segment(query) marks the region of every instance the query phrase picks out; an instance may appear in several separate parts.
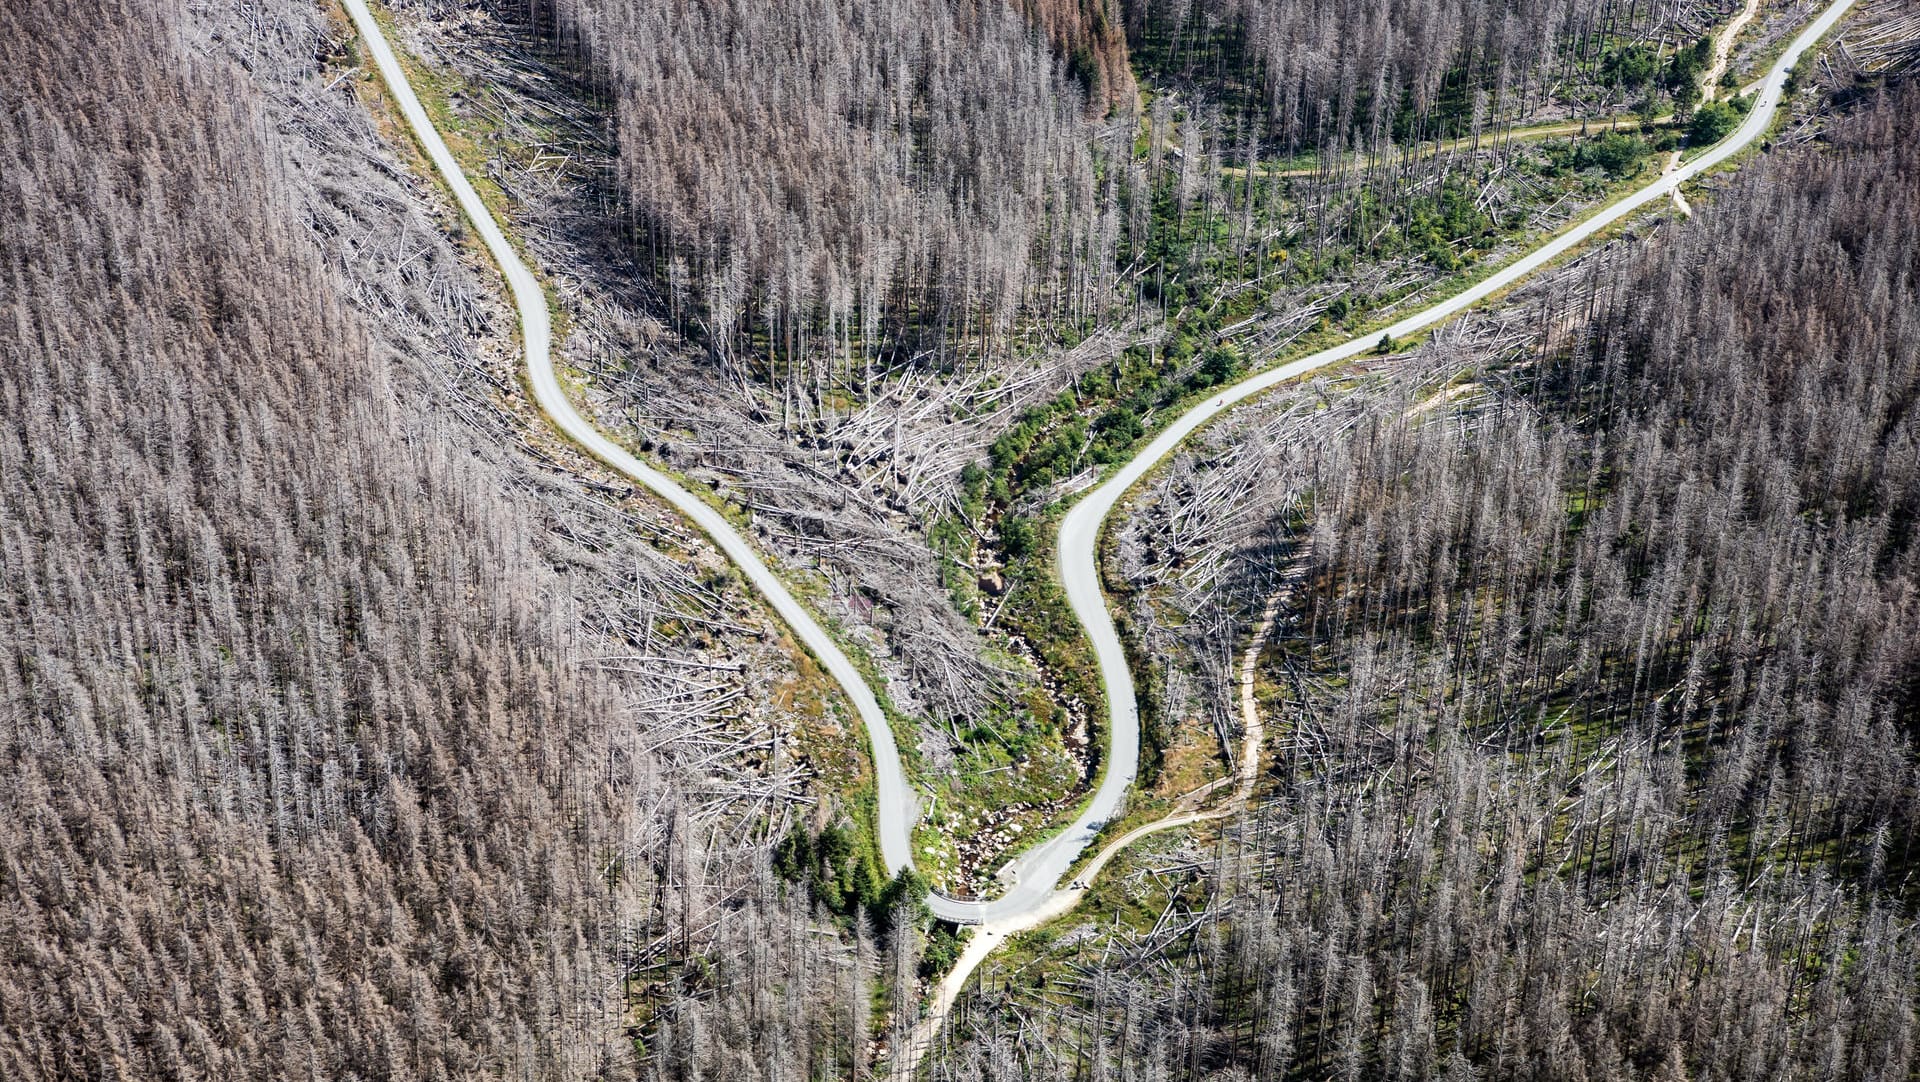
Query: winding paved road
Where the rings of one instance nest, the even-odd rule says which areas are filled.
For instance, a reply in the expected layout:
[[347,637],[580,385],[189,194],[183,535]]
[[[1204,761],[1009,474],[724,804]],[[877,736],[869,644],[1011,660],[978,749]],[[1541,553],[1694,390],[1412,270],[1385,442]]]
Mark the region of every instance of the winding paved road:
[[1631,214],[1667,196],[1685,182],[1737,154],[1767,130],[1780,103],[1787,75],[1803,50],[1827,33],[1855,0],[1837,0],[1797,36],[1763,81],[1747,118],[1734,132],[1690,161],[1570,227],[1530,253],[1468,289],[1378,331],[1252,375],[1208,399],[1173,422],[1120,469],[1076,504],[1062,522],[1058,545],[1060,572],[1071,607],[1095,646],[1110,711],[1111,748],[1106,772],[1092,802],[1069,828],[1052,843],[1021,858],[1020,903],[1009,897],[973,907],[985,923],[1013,916],[1046,892],[1031,883],[1044,878],[1050,888],[1094,835],[1098,824],[1115,816],[1137,771],[1139,723],[1133,682],[1100,586],[1097,545],[1104,522],[1126,492],[1199,428],[1230,407],[1279,384],[1371,351],[1385,334],[1397,340],[1429,328],[1513,286]]
[[[1804,50],[1830,30],[1855,0],[1836,0],[1796,37],[1760,84],[1751,111],[1739,128],[1704,153],[1571,227],[1527,255],[1464,291],[1376,332],[1250,376],[1184,414],[1070,510],[1061,525],[1058,548],[1060,575],[1072,608],[1094,647],[1110,709],[1108,754],[1096,793],[1069,827],[1011,862],[1011,887],[991,902],[961,901],[937,895],[928,901],[933,912],[944,919],[1006,928],[1069,909],[1081,892],[1054,887],[1107,821],[1119,814],[1138,767],[1139,723],[1133,679],[1099,584],[1097,544],[1105,520],[1126,492],[1185,439],[1221,412],[1273,386],[1368,352],[1384,334],[1399,339],[1435,325],[1515,284],[1601,232],[1745,148],[1766,131],[1781,100],[1787,74]],[[600,433],[577,411],[559,384],[551,356],[551,328],[545,296],[431,123],[364,0],[342,1],[407,123],[504,274],[519,313],[530,381],[537,402],[561,431],[613,468],[664,499],[700,528],[736,564],[810,652],[842,687],[868,733],[877,780],[879,845],[889,875],[911,865],[910,832],[919,810],[904,775],[892,729],[860,671],[723,514]]]
[[608,465],[662,498],[709,536],[775,610],[795,636],[845,691],[868,735],[876,767],[879,841],[889,875],[911,864],[910,831],[917,814],[889,722],[860,671],[740,533],[719,511],[606,437],[578,412],[558,382],[551,354],[551,322],[543,290],[498,225],[428,117],[365,0],[342,0],[390,93],[414,135],[482,240],[508,283],[519,316],[529,379],[537,403],[559,430]]

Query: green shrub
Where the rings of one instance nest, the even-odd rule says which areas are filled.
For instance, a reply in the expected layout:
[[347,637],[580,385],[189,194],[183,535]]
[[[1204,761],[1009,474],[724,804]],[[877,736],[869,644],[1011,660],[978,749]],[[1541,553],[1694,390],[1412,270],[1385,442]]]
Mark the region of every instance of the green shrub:
[[1228,382],[1240,371],[1242,360],[1238,350],[1230,344],[1222,344],[1208,349],[1191,381],[1196,388],[1203,389]]
[[923,900],[927,887],[910,869],[889,883],[883,880],[865,852],[857,846],[857,834],[850,828],[831,824],[816,835],[810,835],[803,825],[797,825],[776,845],[773,863],[775,872],[788,881],[806,883],[815,898],[829,911],[847,918],[859,909],[868,909],[877,920],[886,921],[894,903],[906,895]]
[[1644,45],[1634,45],[1611,52],[1603,62],[1601,74],[1604,80],[1631,89],[1636,89],[1645,86],[1651,82],[1658,70],[1659,62],[1654,52]]
[[1031,554],[1034,550],[1035,537],[1031,522],[1026,518],[1009,515],[1001,521],[1000,530],[1001,547],[1009,558],[1019,559]]
[[1695,110],[1688,128],[1689,145],[1697,147],[1708,146],[1721,140],[1739,124],[1742,115],[1735,107],[1725,102],[1717,101],[1704,104]]
[[1579,167],[1598,166],[1614,177],[1622,177],[1637,172],[1650,152],[1647,141],[1639,136],[1618,132],[1607,132],[1581,146],[1576,154],[1576,162]]

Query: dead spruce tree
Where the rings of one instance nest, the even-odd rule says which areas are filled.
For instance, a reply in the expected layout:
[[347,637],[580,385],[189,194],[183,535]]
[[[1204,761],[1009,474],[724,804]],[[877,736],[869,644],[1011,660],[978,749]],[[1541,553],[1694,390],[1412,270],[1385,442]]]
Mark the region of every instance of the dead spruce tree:
[[982,974],[934,1078],[1111,1077],[1902,1079],[1912,1076],[1920,960],[1911,913],[1920,770],[1913,751],[1920,666],[1920,417],[1920,262],[1920,150],[1911,86],[1866,101],[1810,148],[1768,156],[1729,180],[1717,198],[1630,255],[1585,264],[1580,320],[1484,359],[1479,392],[1420,413],[1406,396],[1369,410],[1305,466],[1311,512],[1277,524],[1279,547],[1312,553],[1269,679],[1283,689],[1262,804],[1212,847],[1170,845],[1119,888],[1162,917],[1151,927],[1063,934],[1050,963]]

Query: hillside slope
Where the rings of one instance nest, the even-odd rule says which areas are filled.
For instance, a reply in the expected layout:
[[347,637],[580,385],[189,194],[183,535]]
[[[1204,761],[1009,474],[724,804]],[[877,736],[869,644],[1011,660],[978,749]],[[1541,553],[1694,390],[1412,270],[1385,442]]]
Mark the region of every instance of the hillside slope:
[[[502,332],[471,268],[428,224],[376,138],[334,30],[308,4],[195,5],[125,0],[101,5],[9,5],[0,17],[0,559],[0,948],[0,1074],[8,1078],[622,1078],[636,1072],[629,973],[671,998],[688,954],[743,952],[749,932],[711,919],[720,900],[757,884],[768,913],[804,930],[808,914],[770,893],[756,830],[782,827],[800,797],[796,767],[732,732],[791,729],[795,718],[771,705],[789,658],[683,530],[593,488],[519,428],[483,366]],[[767,1029],[803,1060],[829,1038],[811,1011],[851,1013],[846,954],[832,938],[792,958],[823,977],[802,1011]],[[698,729],[701,789],[679,767],[684,729]],[[728,808],[733,792],[755,805],[750,829]]]
[[1164,844],[1101,893],[1085,924],[1039,942],[1019,977],[985,972],[936,1079],[1004,1078],[999,1062],[1217,1077],[1572,1079],[1910,1078],[1920,1024],[1914,845],[1920,826],[1920,636],[1920,325],[1915,88],[1867,97],[1814,144],[1775,149],[1650,243],[1615,246],[1492,317],[1338,386],[1307,387],[1247,413],[1161,476],[1119,546],[1179,670],[1205,667],[1277,590],[1284,618],[1262,671],[1270,750],[1260,806],[1213,845]]

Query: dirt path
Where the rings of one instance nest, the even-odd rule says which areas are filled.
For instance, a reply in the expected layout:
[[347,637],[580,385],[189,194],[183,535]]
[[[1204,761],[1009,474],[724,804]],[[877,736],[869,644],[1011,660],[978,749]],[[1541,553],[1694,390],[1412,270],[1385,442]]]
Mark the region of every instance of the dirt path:
[[[899,1080],[911,1079],[942,1028],[973,971],[1009,937],[1036,928],[1074,909],[1083,899],[1100,873],[1120,852],[1145,837],[1186,826],[1229,818],[1248,803],[1257,779],[1265,732],[1255,693],[1258,661],[1273,627],[1282,600],[1305,575],[1305,562],[1297,561],[1285,571],[1282,582],[1268,598],[1243,656],[1238,677],[1238,699],[1244,734],[1235,771],[1183,795],[1169,815],[1132,829],[1104,846],[1066,888],[1056,891],[1044,907],[1010,920],[979,925],[951,970],[932,991],[927,1012],[916,1026],[904,1054],[894,1060],[888,1077]],[[1204,808],[1209,798],[1227,785],[1234,785],[1233,797],[1218,807]]]
[[[1672,191],[1672,200],[1676,208],[1684,215],[1690,218],[1693,213],[1689,202],[1680,188],[1677,184]],[[1682,156],[1680,151],[1676,150],[1671,153],[1667,164],[1662,171],[1663,175],[1670,174],[1679,166]]]
[[1714,62],[1703,77],[1702,95],[1703,101],[1713,101],[1717,95],[1720,81],[1727,68],[1733,46],[1740,32],[1757,14],[1759,0],[1747,0],[1743,10],[1730,21],[1716,41]]
[[[1564,121],[1513,130],[1496,136],[1482,135],[1477,142],[1482,145],[1534,141],[1598,131],[1638,131],[1643,122],[1636,116],[1625,113],[1596,118]],[[1469,136],[1436,143],[1423,143],[1389,155],[1395,160],[1405,160],[1470,149],[1475,146],[1476,138]],[[1263,177],[1275,176],[1286,177],[1311,176],[1319,173],[1321,169],[1318,164],[1281,170],[1265,166],[1256,167],[1256,174]],[[1238,177],[1246,175],[1246,167],[1222,165],[1220,172],[1224,175]],[[1365,161],[1365,156],[1354,156],[1354,163]]]

